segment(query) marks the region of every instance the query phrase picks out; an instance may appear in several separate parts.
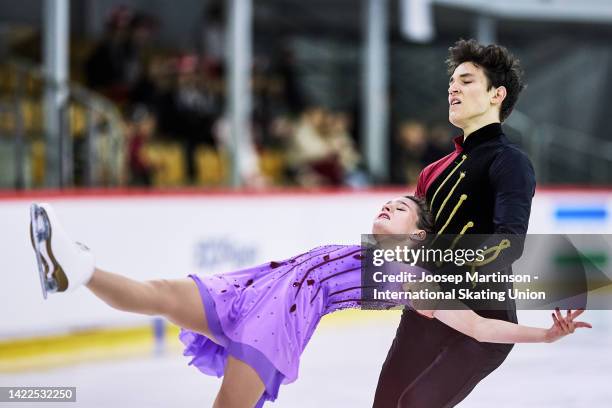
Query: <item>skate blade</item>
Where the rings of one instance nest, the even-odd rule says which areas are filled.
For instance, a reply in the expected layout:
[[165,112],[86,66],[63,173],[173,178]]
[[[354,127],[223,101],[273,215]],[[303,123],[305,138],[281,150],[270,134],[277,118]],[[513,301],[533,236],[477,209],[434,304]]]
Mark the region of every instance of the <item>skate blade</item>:
[[49,293],[53,293],[58,291],[58,282],[55,277],[58,275],[64,275],[52,254],[50,245],[51,235],[51,226],[46,213],[44,209],[36,204],[32,204],[30,211],[31,222],[30,225],[30,236],[36,257],[43,298],[46,299]]

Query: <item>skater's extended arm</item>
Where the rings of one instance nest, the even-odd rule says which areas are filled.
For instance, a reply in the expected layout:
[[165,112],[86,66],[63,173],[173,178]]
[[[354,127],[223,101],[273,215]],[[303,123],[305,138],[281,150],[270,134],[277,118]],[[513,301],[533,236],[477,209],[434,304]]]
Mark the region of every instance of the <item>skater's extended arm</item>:
[[553,342],[569,334],[573,333],[576,328],[592,328],[589,323],[573,320],[578,316],[583,313],[583,309],[572,312],[568,310],[565,318],[557,308],[553,314],[553,324],[551,328],[545,329],[525,326],[501,320],[484,318],[480,316],[471,310],[436,310],[432,313],[434,317],[449,326],[481,342],[502,343],[526,343]]

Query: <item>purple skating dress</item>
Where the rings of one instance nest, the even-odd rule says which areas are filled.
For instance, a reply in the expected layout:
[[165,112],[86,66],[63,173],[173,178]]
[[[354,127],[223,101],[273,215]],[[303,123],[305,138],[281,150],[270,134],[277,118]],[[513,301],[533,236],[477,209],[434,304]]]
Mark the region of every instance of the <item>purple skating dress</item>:
[[265,385],[265,392],[256,407],[261,407],[266,400],[276,400],[280,384],[294,382],[298,377],[299,358],[323,315],[342,309],[358,307],[361,299],[361,246],[328,245],[320,247],[288,259],[234,272],[210,276],[188,275],[197,283],[206,312],[209,327],[218,344],[203,335],[185,329],[181,330],[180,339],[185,345],[184,356],[194,356],[190,363],[204,373],[222,377],[227,359],[230,355],[248,364],[255,369]]

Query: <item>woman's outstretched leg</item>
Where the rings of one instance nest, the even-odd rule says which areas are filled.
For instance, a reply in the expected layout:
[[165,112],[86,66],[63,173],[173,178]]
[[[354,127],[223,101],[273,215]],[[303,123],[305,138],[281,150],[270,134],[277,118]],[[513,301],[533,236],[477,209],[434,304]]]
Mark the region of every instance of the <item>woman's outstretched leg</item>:
[[49,293],[69,292],[85,284],[97,296],[111,306],[120,310],[150,315],[162,315],[174,323],[187,329],[201,333],[210,337],[204,309],[197,284],[192,279],[136,281],[123,276],[97,269],[91,251],[85,246],[72,240],[62,227],[52,207],[47,204],[33,204],[31,208],[31,219],[30,234],[37,261],[43,293],[46,298]]
[[148,315],[160,315],[179,326],[211,337],[207,324],[205,310],[196,284],[191,278],[179,279],[160,279],[144,281],[136,281],[121,275],[101,270],[96,268],[91,278],[86,285],[96,296],[113,308],[124,311]]
[[213,408],[253,408],[263,394],[265,387],[262,381],[254,369],[250,366],[242,361],[230,356],[227,361],[221,388],[214,402]]

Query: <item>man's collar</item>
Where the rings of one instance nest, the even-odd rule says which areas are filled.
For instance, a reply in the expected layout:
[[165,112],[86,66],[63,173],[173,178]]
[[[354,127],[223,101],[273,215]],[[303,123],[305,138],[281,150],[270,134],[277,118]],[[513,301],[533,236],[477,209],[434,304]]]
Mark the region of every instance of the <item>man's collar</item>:
[[470,134],[465,140],[463,135],[455,137],[453,140],[455,145],[455,150],[459,152],[470,150],[488,140],[499,137],[503,133],[501,123],[495,122],[490,124],[486,125]]

